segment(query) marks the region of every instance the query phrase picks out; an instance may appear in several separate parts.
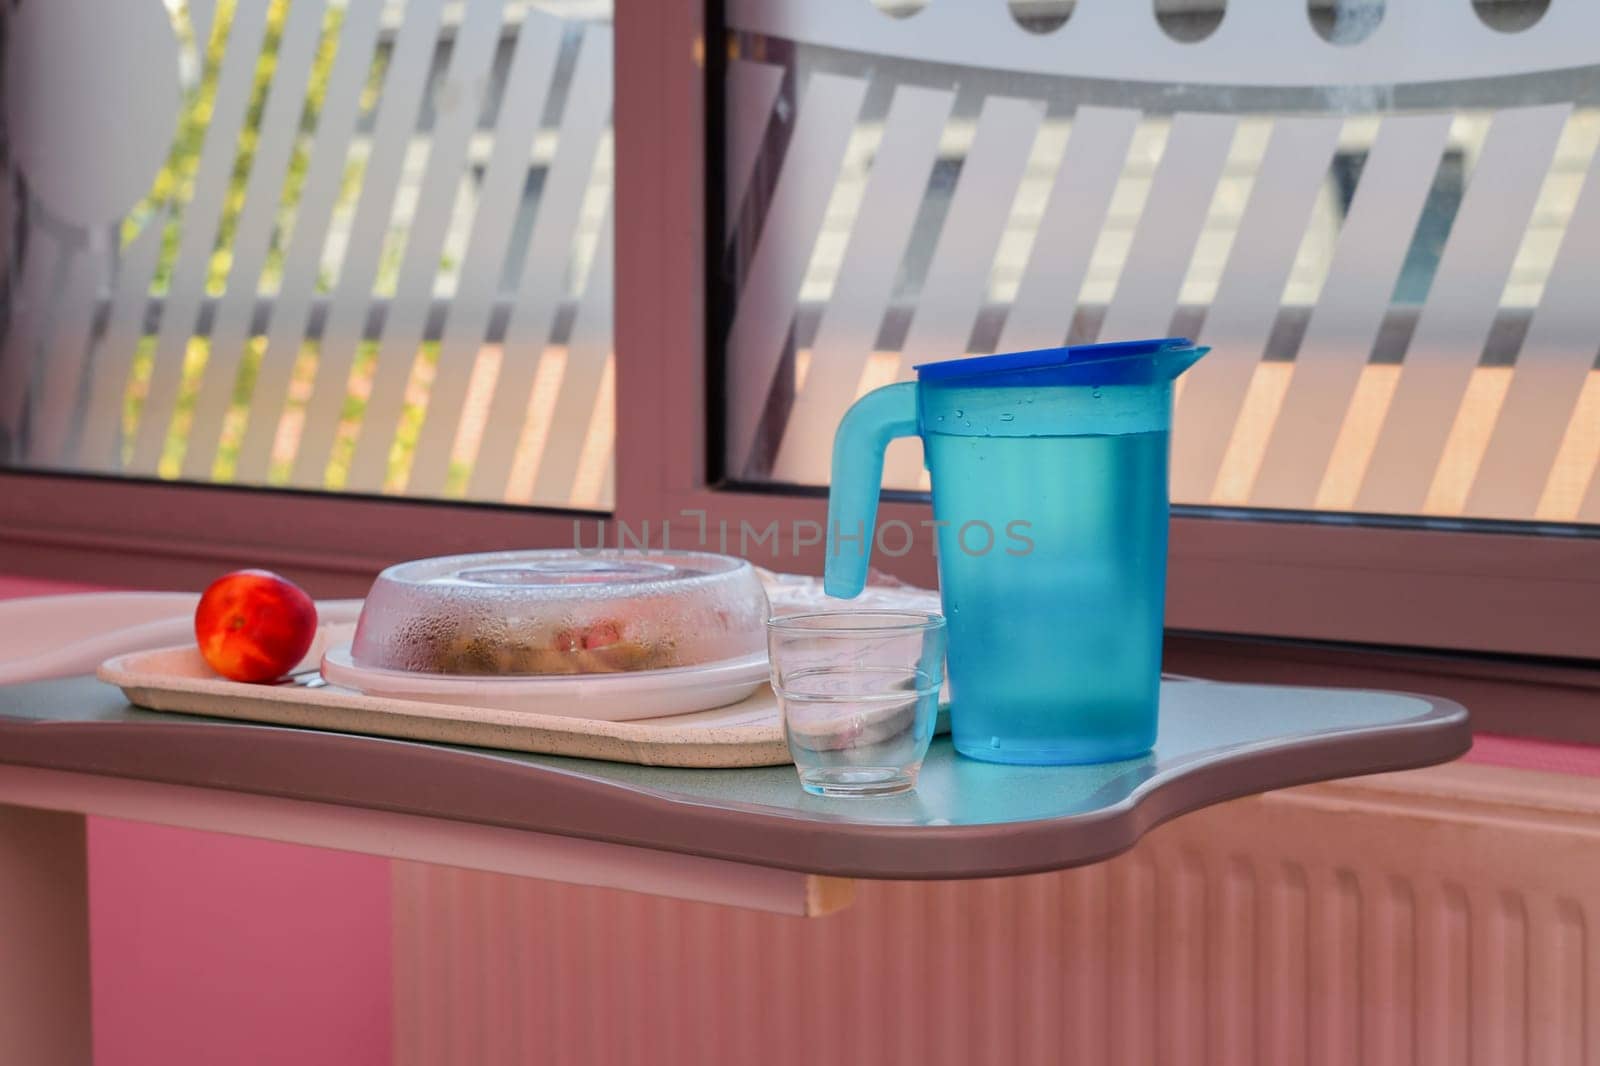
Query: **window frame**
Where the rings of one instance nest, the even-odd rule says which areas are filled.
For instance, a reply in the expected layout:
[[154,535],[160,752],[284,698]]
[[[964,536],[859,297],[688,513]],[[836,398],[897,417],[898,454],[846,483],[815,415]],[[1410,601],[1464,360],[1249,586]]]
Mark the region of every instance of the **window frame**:
[[[323,594],[361,595],[377,569],[401,558],[508,547],[571,546],[579,533],[592,545],[594,518],[613,518],[658,544],[706,548],[739,551],[761,564],[789,571],[821,572],[821,544],[794,545],[795,523],[823,523],[827,501],[815,490],[730,485],[712,476],[717,347],[710,333],[708,221],[717,173],[710,161],[707,70],[716,71],[720,33],[705,0],[617,0],[615,13],[616,379],[615,509],[611,515],[512,506],[164,482],[30,471],[0,471],[0,570],[127,586],[197,586],[227,567],[248,565],[278,568]],[[1600,536],[1547,534],[1439,523],[1411,525],[1346,516],[1204,514],[1181,508],[1172,520],[1167,623],[1174,630],[1600,660]],[[907,522],[917,533],[912,550],[900,558],[876,555],[875,566],[923,585],[936,582],[926,502],[890,492],[880,517]],[[774,521],[782,531],[779,545],[738,543],[740,522],[762,532]]]

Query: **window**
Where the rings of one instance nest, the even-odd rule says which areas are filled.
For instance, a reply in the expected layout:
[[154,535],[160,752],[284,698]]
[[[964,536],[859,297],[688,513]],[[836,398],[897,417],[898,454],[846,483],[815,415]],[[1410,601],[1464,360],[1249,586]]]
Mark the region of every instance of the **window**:
[[[720,473],[728,487],[799,492],[826,484],[832,427],[854,398],[923,362],[967,354],[1139,336],[1192,335],[1215,350],[1181,381],[1173,444],[1174,533],[1170,623],[1236,631],[1597,656],[1600,644],[1556,632],[1592,619],[1581,605],[1600,527],[1600,308],[1587,293],[1600,233],[1600,11],[1579,2],[1429,0],[1388,21],[1384,3],[1313,0],[1306,5],[1110,4],[1047,28],[1018,25],[1014,4],[935,4],[896,19],[859,0],[749,0],[728,5],[723,213],[728,225],[714,269],[724,298],[708,331],[725,371]],[[885,487],[917,494],[928,487],[914,440],[892,444]],[[1205,21],[1207,34],[1168,31]]]
[[[1600,226],[1600,67],[1576,77],[1545,53],[1563,25],[1546,19],[1493,44],[1466,3],[1422,4],[1428,47],[1403,48],[1371,31],[1382,5],[1317,4],[1287,27],[1241,8],[1233,36],[1166,42],[1148,12],[1124,4],[1098,24],[1065,22],[1045,48],[990,3],[892,21],[854,0],[738,5],[731,11],[726,209],[734,220],[725,261],[734,295],[726,327],[729,398],[726,470],[733,479],[823,485],[830,432],[850,400],[926,361],[964,354],[1137,336],[1192,335],[1217,349],[1182,381],[1173,448],[1174,499],[1182,504],[1584,524],[1600,524],[1600,313],[1585,294]],[[890,488],[927,488],[917,462],[890,461]],[[1330,27],[1354,21],[1370,32],[1330,48]],[[1190,21],[1223,8],[1172,3],[1172,17]],[[1388,72],[1382,85],[1340,85],[1375,68]],[[1592,18],[1584,4],[1569,3],[1566,18]],[[1184,80],[1151,84],[1160,69]]]
[[201,482],[607,509],[613,498],[611,15],[609,0],[472,1],[415,0],[141,0],[109,6],[87,0],[50,0],[8,9],[4,131],[5,336],[0,358],[0,457],[7,466]]
[[[1193,333],[1218,348],[1183,386],[1167,624],[1179,629],[1600,659],[1600,539],[1593,521],[1600,333],[1583,280],[1600,242],[1600,15],[1592,4],[1552,0],[1536,21],[1522,0],[659,0],[621,5],[440,3],[434,29],[409,6],[386,59],[357,62],[325,234],[297,226],[303,206],[284,210],[259,258],[271,268],[274,240],[330,256],[327,293],[314,272],[231,288],[225,281],[249,245],[203,243],[203,277],[178,330],[175,279],[128,296],[108,284],[136,249],[114,228],[128,209],[159,210],[115,171],[63,167],[117,208],[97,223],[103,253],[92,318],[50,318],[51,345],[84,330],[161,348],[162,328],[212,349],[151,367],[184,417],[185,369],[266,343],[257,377],[265,377],[275,326],[295,354],[280,386],[291,404],[335,408],[319,425],[309,478],[278,450],[293,420],[270,416],[267,476],[168,456],[171,432],[138,461],[138,423],[102,465],[52,466],[37,449],[35,412],[72,410],[41,341],[28,362],[0,355],[0,552],[84,579],[172,584],[214,574],[219,561],[277,566],[354,594],[393,559],[507,546],[573,543],[574,507],[596,507],[657,543],[733,550],[788,571],[822,567],[823,486],[834,421],[849,401],[910,360],[1114,335]],[[362,192],[343,191],[345,157],[362,137],[379,140],[392,73],[409,39],[429,77],[341,305],[346,240],[360,225]],[[452,169],[460,184],[444,223],[442,202],[422,193],[454,99],[449,70],[469,22],[496,26],[482,102]],[[548,94],[510,88],[509,30],[535,15],[562,20]],[[312,71],[363,0],[267,2],[261,32],[318,11],[320,42],[302,62]],[[604,94],[553,88],[614,38],[615,148]],[[236,372],[204,423],[225,444],[261,391]],[[488,131],[539,115],[529,154],[499,184]],[[26,173],[23,123],[59,107],[22,109],[5,87],[5,165],[14,192]],[[913,451],[880,514],[916,527],[927,516]],[[584,317],[614,195],[614,298]],[[226,172],[244,141],[269,148],[273,93],[213,166]],[[8,338],[29,276],[13,240],[6,279]],[[910,580],[934,579],[931,544],[882,563]],[[363,397],[346,371],[392,364],[408,372]],[[470,446],[475,424],[498,440],[491,491],[474,490],[486,445]],[[314,370],[333,326],[343,354],[323,400]],[[314,169],[324,117],[290,122]],[[541,255],[541,226],[571,226],[565,254]],[[0,196],[0,233],[19,234],[22,198]],[[1157,16],[1189,13],[1201,39],[1175,39]],[[198,59],[182,60],[174,97],[206,82]],[[389,445],[361,451],[377,397]],[[616,352],[584,361],[575,378],[559,357],[586,336],[583,352]],[[284,325],[284,292],[299,287],[305,327]],[[521,381],[507,391],[495,347],[519,360]],[[490,215],[479,206],[491,187],[522,207]],[[0,6],[8,42],[31,4]],[[424,228],[440,258],[405,262]],[[593,152],[568,152],[575,115]],[[310,367],[310,395],[289,398],[289,382]],[[59,237],[48,204],[26,220]],[[474,230],[505,254],[474,258]],[[90,0],[51,0],[51,11],[88,10]],[[209,375],[202,376],[190,424],[199,424]],[[253,8],[217,5],[235,27]],[[579,207],[551,215],[554,189]],[[1368,493],[1368,471],[1383,472],[1382,492]]]

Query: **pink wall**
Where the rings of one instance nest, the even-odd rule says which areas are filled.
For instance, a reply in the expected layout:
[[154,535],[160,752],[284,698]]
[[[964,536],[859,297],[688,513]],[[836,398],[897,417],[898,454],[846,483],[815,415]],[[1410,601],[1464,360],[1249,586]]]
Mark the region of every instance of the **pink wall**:
[[96,818],[89,827],[94,1046],[96,1066],[172,1066],[225,1063],[235,1066],[387,1066],[390,1060],[390,881],[387,861],[348,853]]
[[[391,1059],[391,1002],[390,877],[387,859],[104,819],[90,819],[88,835],[95,1063],[99,1066],[189,1066],[195,1064],[330,1066],[387,1066]],[[0,575],[0,598],[79,591],[85,587]]]

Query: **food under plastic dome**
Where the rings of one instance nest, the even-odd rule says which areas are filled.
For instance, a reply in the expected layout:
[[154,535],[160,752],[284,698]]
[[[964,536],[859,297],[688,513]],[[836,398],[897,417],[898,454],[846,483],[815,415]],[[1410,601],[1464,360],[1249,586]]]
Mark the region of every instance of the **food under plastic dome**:
[[600,674],[664,669],[719,662],[764,653],[768,601],[755,569],[743,559],[709,553],[608,550],[533,550],[452,556],[403,563],[382,571],[369,592],[352,642],[351,659],[356,666],[431,674],[497,676]]

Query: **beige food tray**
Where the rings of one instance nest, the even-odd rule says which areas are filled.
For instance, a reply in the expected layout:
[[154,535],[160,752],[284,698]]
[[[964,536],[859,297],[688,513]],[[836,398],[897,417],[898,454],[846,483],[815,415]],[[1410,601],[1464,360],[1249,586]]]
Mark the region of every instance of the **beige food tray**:
[[[776,699],[765,684],[743,701],[724,707],[665,718],[626,722],[612,722],[376,697],[329,685],[309,687],[291,682],[263,685],[234,682],[215,675],[192,645],[125,654],[108,660],[98,669],[99,678],[120,688],[132,703],[149,709],[307,728],[648,765],[705,768],[779,765],[790,762]],[[302,667],[313,670],[326,646],[348,638],[349,626],[325,626]]]

